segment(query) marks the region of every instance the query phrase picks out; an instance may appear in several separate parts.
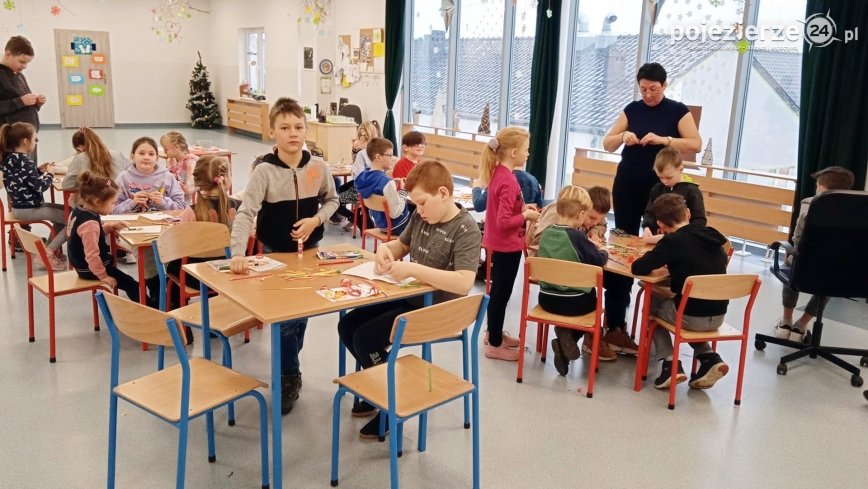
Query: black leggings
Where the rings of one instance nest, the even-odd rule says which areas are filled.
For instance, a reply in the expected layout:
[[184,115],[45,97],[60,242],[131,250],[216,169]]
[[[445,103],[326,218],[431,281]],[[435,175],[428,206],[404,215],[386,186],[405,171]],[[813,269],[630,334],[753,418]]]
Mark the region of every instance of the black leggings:
[[390,344],[390,338],[393,324],[396,317],[407,312],[418,309],[418,307],[404,300],[390,302],[363,307],[352,310],[339,320],[338,327],[338,333],[341,341],[363,368],[368,368],[386,361],[388,354],[386,349]]
[[512,292],[522,256],[522,251],[510,252],[495,252],[490,253],[491,267],[491,282],[490,299],[487,310],[489,339],[489,343],[495,347],[501,346],[502,334],[505,316],[505,311]]
[[[104,265],[108,276],[113,278],[117,281],[118,289],[126,293],[126,294],[132,301],[139,302],[139,284],[134,278],[121,271],[110,263],[109,265]],[[78,276],[83,279],[94,280],[99,280],[99,278],[90,271],[83,272],[77,270]]]

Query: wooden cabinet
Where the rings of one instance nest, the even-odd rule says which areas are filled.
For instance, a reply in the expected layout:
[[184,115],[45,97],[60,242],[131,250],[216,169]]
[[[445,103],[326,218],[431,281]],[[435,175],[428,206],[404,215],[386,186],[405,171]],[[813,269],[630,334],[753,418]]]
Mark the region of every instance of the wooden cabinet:
[[231,133],[238,129],[255,133],[260,135],[263,141],[269,140],[269,105],[267,102],[259,101],[247,98],[229,98],[227,101],[227,125]]
[[326,161],[337,164],[342,163],[350,163],[352,160],[352,140],[356,137],[357,131],[357,125],[354,123],[323,123],[312,121],[307,121],[307,140],[314,142],[323,152],[323,157]]

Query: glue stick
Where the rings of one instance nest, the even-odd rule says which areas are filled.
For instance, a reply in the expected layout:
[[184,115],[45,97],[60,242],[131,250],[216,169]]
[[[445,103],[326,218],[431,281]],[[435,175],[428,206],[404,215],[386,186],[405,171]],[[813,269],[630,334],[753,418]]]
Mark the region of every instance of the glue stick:
[[303,257],[304,246],[303,245],[303,240],[304,239],[300,238],[297,241],[297,253],[298,259],[302,259]]

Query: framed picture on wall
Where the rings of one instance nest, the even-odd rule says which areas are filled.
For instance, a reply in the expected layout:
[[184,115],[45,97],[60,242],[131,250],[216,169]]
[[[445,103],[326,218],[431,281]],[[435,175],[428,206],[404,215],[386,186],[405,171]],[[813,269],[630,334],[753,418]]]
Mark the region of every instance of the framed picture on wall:
[[308,70],[314,70],[314,47],[303,47],[303,69]]
[[320,94],[331,94],[331,76],[320,76]]

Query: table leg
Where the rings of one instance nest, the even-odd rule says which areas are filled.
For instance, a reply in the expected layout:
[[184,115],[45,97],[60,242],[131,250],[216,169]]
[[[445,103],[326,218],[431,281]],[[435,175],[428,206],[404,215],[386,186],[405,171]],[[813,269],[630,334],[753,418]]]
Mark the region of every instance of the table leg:
[[[139,284],[140,304],[147,305],[147,297],[145,280],[144,273],[144,247],[136,247],[137,259],[137,265]],[[148,351],[148,344],[143,342],[142,345],[142,351]]]
[[642,315],[640,323],[641,325],[639,333],[639,353],[637,357],[636,371],[634,381],[634,391],[641,391],[643,382],[642,377],[647,372],[648,356],[646,353],[648,346],[646,343],[652,339],[646,337],[646,332],[648,327],[648,323],[650,315],[650,309],[652,290],[652,283],[643,280],[643,296]]
[[271,332],[272,368],[271,390],[272,394],[272,452],[273,458],[272,465],[273,481],[272,488],[277,489],[282,489],[282,423],[281,380],[281,329],[279,324],[275,323],[270,325]]
[[71,193],[67,191],[62,191],[63,202],[64,212],[65,221],[68,223],[71,211],[69,200],[70,202],[70,197]]
[[204,358],[211,359],[210,336],[210,321],[209,298],[209,288],[205,283],[200,281],[200,303],[202,323],[202,354]]

